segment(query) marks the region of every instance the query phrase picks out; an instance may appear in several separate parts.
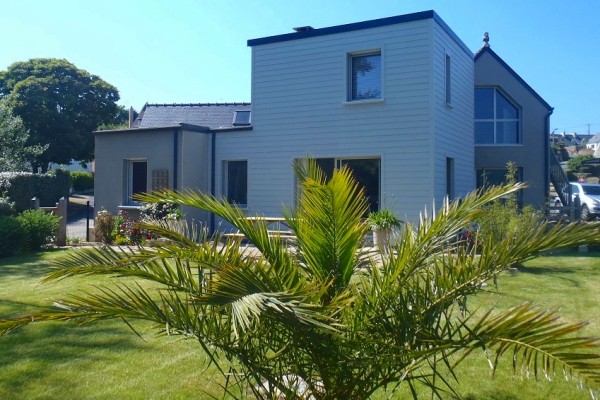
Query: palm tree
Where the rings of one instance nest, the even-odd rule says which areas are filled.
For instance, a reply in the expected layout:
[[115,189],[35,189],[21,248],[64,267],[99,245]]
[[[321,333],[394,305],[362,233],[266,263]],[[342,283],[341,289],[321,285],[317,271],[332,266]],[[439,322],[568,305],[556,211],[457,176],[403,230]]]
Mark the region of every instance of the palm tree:
[[[347,168],[336,171],[328,182],[312,161],[305,167],[295,165],[302,189],[297,207],[283,212],[296,237],[292,246],[281,238],[270,236],[265,223],[247,221],[242,210],[219,199],[200,193],[170,191],[144,196],[143,201],[171,203],[201,208],[217,215],[235,227],[254,245],[256,252],[240,246],[240,239],[215,237],[199,241],[197,233],[174,229],[166,223],[150,223],[143,227],[166,239],[159,246],[132,251],[98,248],[73,252],[46,281],[78,275],[110,275],[124,280],[119,285],[102,287],[100,292],[75,295],[52,310],[18,319],[0,321],[0,331],[5,333],[33,321],[56,320],[77,320],[86,322],[111,318],[152,320],[162,333],[184,335],[196,339],[225,377],[224,392],[234,396],[236,385],[260,398],[365,399],[384,386],[389,392],[407,384],[416,398],[415,383],[426,384],[436,396],[453,389],[452,369],[476,350],[484,349],[494,369],[502,356],[509,356],[515,371],[550,374],[556,370],[578,376],[593,387],[600,383],[600,354],[596,339],[575,336],[584,324],[563,324],[555,314],[525,304],[506,311],[470,309],[466,299],[505,269],[548,250],[600,242],[597,224],[543,225],[537,230],[517,233],[500,241],[471,248],[456,240],[457,234],[484,213],[486,204],[523,188],[521,184],[470,194],[460,202],[447,203],[434,215],[423,214],[417,226],[406,225],[394,246],[376,254],[364,251],[363,239],[369,227],[362,219],[369,207]],[[152,285],[138,285],[135,280],[151,281]]]

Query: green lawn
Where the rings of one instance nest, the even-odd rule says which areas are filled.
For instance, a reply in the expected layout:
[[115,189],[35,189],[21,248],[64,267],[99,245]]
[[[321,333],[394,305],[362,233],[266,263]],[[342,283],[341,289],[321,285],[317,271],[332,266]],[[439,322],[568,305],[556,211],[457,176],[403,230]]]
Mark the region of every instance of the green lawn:
[[[50,323],[34,324],[0,338],[0,399],[52,399],[56,398],[91,399],[204,399],[219,394],[219,379],[213,369],[205,370],[206,359],[194,341],[177,338],[156,337],[150,324],[140,323],[135,325],[144,338],[139,338],[123,323],[114,320],[80,327],[73,324]],[[497,304],[502,308],[528,301],[553,310],[559,309],[566,321],[590,320],[587,333],[600,337],[600,253],[563,253],[531,261],[514,275],[506,274],[500,277],[498,292],[494,288],[472,300],[474,304]],[[84,288],[97,283],[97,278],[78,278],[40,285],[39,281],[47,271],[49,260],[62,255],[64,250],[0,260],[0,316],[5,317],[33,310],[37,306],[45,306],[76,288]],[[505,359],[499,374],[492,380],[486,358],[481,353],[455,371],[460,379],[459,391],[463,398],[496,400],[525,399],[590,399],[588,392],[577,389],[576,382],[566,382],[558,373],[551,382],[512,376],[509,358]],[[406,393],[401,393],[393,398],[405,398]],[[382,394],[378,398],[387,398]]]

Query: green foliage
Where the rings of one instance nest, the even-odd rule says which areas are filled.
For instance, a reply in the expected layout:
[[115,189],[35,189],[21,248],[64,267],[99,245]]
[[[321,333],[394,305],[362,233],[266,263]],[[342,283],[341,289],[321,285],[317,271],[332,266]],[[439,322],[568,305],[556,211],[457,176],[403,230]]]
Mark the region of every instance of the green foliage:
[[[477,235],[479,242],[492,243],[500,242],[514,236],[518,236],[519,232],[538,229],[542,223],[544,214],[530,205],[520,208],[517,199],[517,192],[496,200],[486,206],[487,212],[482,215],[477,221],[479,231]],[[517,178],[518,170],[516,164],[509,162],[507,168],[506,184],[513,185],[517,182]]]
[[578,155],[568,160],[567,165],[567,171],[573,173],[582,172],[581,169],[582,164],[584,161],[592,159],[594,157],[591,155]]
[[10,201],[11,200],[7,197],[0,196],[0,216],[10,216],[16,214],[15,205],[15,203]]
[[112,244],[115,236],[115,218],[112,214],[105,210],[101,210],[98,214],[95,220],[94,230],[95,238],[105,244]]
[[27,230],[17,218],[10,216],[0,215],[0,258],[14,255],[19,253],[27,239]]
[[25,229],[27,233],[27,239],[25,243],[25,250],[34,251],[40,250],[44,246],[52,242],[58,231],[60,219],[61,218],[48,213],[43,210],[38,209],[36,210],[28,210],[23,212],[17,216],[18,220]]
[[390,229],[401,226],[402,221],[397,218],[389,209],[384,209],[369,213],[367,220],[372,230],[385,229]]
[[35,174],[27,172],[10,172],[0,173],[0,193],[5,193],[15,204],[16,211],[20,212],[31,208],[31,200],[34,196],[40,199],[40,206],[47,207],[51,207],[55,205],[61,197],[68,197],[71,185],[69,170],[55,170],[50,173],[44,174]]
[[523,188],[518,184],[467,195],[462,202],[448,203],[433,216],[423,215],[417,227],[407,222],[396,245],[385,252],[366,253],[361,243],[370,226],[361,220],[369,207],[358,185],[346,167],[336,171],[328,182],[312,161],[307,168],[296,166],[302,189],[296,209],[283,211],[286,221],[297,237],[291,249],[281,238],[270,236],[265,222],[246,220],[243,210],[202,193],[168,191],[143,197],[145,202],[165,202],[208,210],[227,221],[252,242],[255,252],[240,246],[239,239],[196,241],[194,232],[172,229],[167,222],[141,224],[142,228],[166,239],[157,247],[132,251],[104,247],[73,252],[47,277],[46,281],[78,276],[109,275],[121,284],[101,283],[99,290],[62,297],[55,309],[0,322],[0,331],[11,331],[32,321],[73,320],[83,323],[107,319],[152,321],[162,333],[193,338],[204,350],[224,376],[224,393],[234,397],[233,384],[259,398],[266,398],[365,399],[384,387],[390,395],[401,385],[413,389],[419,382],[429,387],[439,397],[460,383],[446,378],[468,356],[483,349],[494,369],[504,357],[515,372],[550,377],[555,370],[568,376],[574,374],[590,385],[600,385],[600,348],[596,340],[577,336],[584,324],[563,323],[556,314],[525,304],[504,311],[484,304],[474,311],[468,307],[467,298],[482,291],[482,284],[514,264],[551,250],[582,244],[600,244],[600,224],[541,225],[540,229],[522,230],[493,243],[483,243],[477,252],[454,242],[457,234],[487,213],[486,206]]
[[168,203],[143,203],[141,210],[141,218],[148,218],[156,220],[169,220],[178,221],[183,218],[183,213],[176,204]]
[[45,146],[27,146],[27,142],[29,135],[20,118],[13,115],[13,111],[5,99],[0,99],[0,172],[13,171],[22,171],[29,168],[27,164],[28,159],[39,155],[45,150]]
[[75,171],[71,173],[72,187],[75,192],[83,192],[95,189],[94,188],[94,176],[91,172],[83,171]]
[[0,98],[5,97],[9,99],[15,114],[21,118],[25,127],[29,132],[28,145],[49,145],[44,152],[30,159],[34,173],[39,168],[45,173],[49,163],[67,164],[72,160],[90,161],[93,156],[94,139],[91,133],[104,123],[111,123],[119,112],[116,103],[120,98],[117,89],[100,78],[81,69],[64,59],[38,58],[12,64],[6,71],[0,72]]

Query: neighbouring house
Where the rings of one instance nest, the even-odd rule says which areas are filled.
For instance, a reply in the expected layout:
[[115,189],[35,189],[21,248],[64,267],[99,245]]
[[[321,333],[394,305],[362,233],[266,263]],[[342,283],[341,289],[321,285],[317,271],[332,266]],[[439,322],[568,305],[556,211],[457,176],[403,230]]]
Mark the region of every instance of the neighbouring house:
[[[277,216],[283,207],[294,206],[297,186],[292,166],[293,162],[313,157],[328,175],[341,166],[348,166],[365,189],[372,210],[387,208],[403,219],[416,220],[423,208],[439,207],[446,196],[453,198],[463,196],[474,189],[482,169],[491,172],[503,168],[510,159],[521,167],[523,179],[535,182],[523,201],[540,205],[548,192],[541,187],[547,179],[548,118],[552,109],[487,46],[475,56],[434,11],[416,13],[319,29],[308,27],[294,28],[295,32],[247,41],[252,50],[252,104],[194,105],[146,105],[128,130],[96,132],[96,207],[111,210],[139,207],[131,198],[133,193],[160,188],[194,189],[220,196],[244,208],[249,215]],[[488,88],[498,106],[505,100],[518,114],[509,118],[499,114],[474,121],[474,110],[478,112],[477,100],[490,101]],[[218,223],[209,215],[193,215],[215,229]],[[499,141],[501,133],[514,143]],[[489,123],[495,126],[490,140]],[[512,108],[505,106],[500,112],[510,112]],[[220,116],[215,124],[211,112]],[[508,125],[516,127],[516,133],[510,131]]]
[[586,148],[591,149],[594,151],[594,152],[600,148],[600,133],[596,134],[589,139],[586,144]]

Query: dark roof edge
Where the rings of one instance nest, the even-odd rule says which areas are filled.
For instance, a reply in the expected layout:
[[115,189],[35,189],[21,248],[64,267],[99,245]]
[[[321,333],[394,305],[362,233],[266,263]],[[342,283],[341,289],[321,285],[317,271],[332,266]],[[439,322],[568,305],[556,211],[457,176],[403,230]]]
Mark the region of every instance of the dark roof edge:
[[472,52],[441,18],[432,10],[428,10],[414,13],[365,21],[303,31],[284,34],[248,40],[247,45],[251,47],[254,46],[313,37],[379,27],[390,25],[429,19],[435,20],[459,45],[470,57],[473,57]]
[[166,130],[179,129],[183,129],[191,131],[209,133],[212,131],[209,127],[190,124],[180,123],[175,125],[155,127],[131,128],[108,130],[101,130],[92,132],[95,134],[123,133],[138,132],[146,132]]
[[475,63],[484,53],[488,53],[502,66],[520,83],[543,105],[552,113],[554,108],[547,103],[526,81],[522,78],[496,53],[489,47],[482,47],[476,54],[474,59]]
[[210,131],[218,133],[223,132],[242,131],[249,131],[253,130],[253,126],[237,126],[239,127],[235,127],[215,128]]
[[249,106],[252,104],[249,102],[232,102],[230,103],[146,103],[144,106],[144,110],[147,106],[160,107],[166,107],[170,106],[179,107],[186,106],[190,107],[197,106]]

